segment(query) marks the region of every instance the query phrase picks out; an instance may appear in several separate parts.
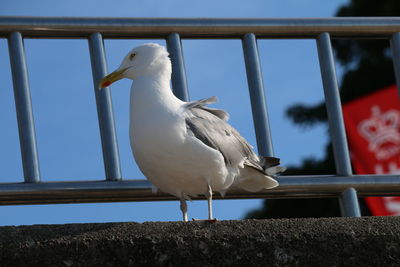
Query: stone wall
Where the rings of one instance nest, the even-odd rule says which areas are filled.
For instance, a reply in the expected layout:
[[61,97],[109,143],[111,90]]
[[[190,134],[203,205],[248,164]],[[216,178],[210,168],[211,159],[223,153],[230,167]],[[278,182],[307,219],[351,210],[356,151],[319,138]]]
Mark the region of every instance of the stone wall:
[[400,217],[366,217],[360,218],[283,219],[275,220],[255,220],[204,222],[164,222],[46,225],[0,227],[0,266],[204,266],[381,266],[400,266]]

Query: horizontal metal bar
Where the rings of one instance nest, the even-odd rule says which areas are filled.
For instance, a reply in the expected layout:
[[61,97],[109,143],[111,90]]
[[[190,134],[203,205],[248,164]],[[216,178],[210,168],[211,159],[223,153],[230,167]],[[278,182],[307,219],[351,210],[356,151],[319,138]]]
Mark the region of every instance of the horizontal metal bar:
[[183,38],[240,38],[247,33],[252,32],[259,38],[264,37],[287,38],[315,38],[323,32],[329,32],[332,37],[381,37],[390,38],[392,34],[400,31],[400,17],[357,17],[323,18],[319,19],[309,18],[274,18],[264,19],[251,18],[243,19],[227,18],[221,19],[213,18],[113,18],[64,17],[60,18],[54,17],[0,17],[0,37],[4,37],[14,31],[20,31],[25,37],[68,38],[78,38],[87,37],[94,32],[100,32],[104,38],[136,38],[140,37],[153,38],[166,38],[170,33],[177,32]]
[[[152,193],[151,186],[149,182],[145,180],[124,180],[122,181],[98,181],[76,182],[50,182],[34,184],[22,183],[4,183],[0,184],[0,205],[37,204],[70,203],[107,202],[148,201],[175,200],[176,198],[170,195],[163,193]],[[225,199],[279,198],[284,198],[337,197],[349,188],[353,188],[358,192],[359,196],[379,196],[384,195],[389,196],[400,195],[400,175],[358,175],[356,176],[283,176],[277,178],[280,184],[279,187],[254,193],[233,189],[227,192]],[[215,199],[221,199],[220,194],[216,194]],[[193,199],[203,199],[200,197]]]

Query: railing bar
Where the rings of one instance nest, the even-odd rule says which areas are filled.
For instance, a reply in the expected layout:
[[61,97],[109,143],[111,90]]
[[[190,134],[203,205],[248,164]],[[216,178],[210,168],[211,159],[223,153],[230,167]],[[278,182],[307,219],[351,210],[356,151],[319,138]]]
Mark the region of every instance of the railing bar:
[[327,110],[329,121],[329,128],[334,151],[334,155],[337,172],[340,175],[350,175],[352,172],[350,159],[346,136],[342,112],[341,111],[341,103],[337,81],[333,55],[329,33],[324,33],[319,36],[317,41],[320,66],[324,90]]
[[24,177],[24,181],[28,183],[35,183],[40,182],[40,172],[37,148],[34,123],[31,100],[28,75],[23,40],[22,36],[20,32],[12,32],[8,38],[9,53],[12,73],[15,100],[18,124],[20,145]]
[[[145,180],[124,180],[122,181],[109,181],[49,182],[34,184],[20,183],[0,184],[0,205],[61,203],[111,202],[118,201],[151,201],[172,200],[176,198],[171,195],[160,192],[156,194],[152,193],[151,184]],[[279,177],[280,186],[275,188],[254,193],[249,192],[242,190],[229,190],[224,199],[274,198],[300,198],[317,197],[321,198],[330,197],[337,197],[340,195],[348,194],[348,188],[352,187],[358,191],[361,196],[394,195],[400,195],[400,176],[396,175],[383,176],[381,175],[362,175],[358,176],[287,176]],[[348,209],[347,214],[358,211],[349,206],[345,206],[344,209]],[[204,199],[203,195],[193,199]],[[351,193],[348,197],[354,197],[356,194]],[[220,199],[219,194],[214,197]]]
[[333,37],[357,37],[388,38],[400,29],[400,17],[391,17],[325,18],[267,18],[263,19],[257,18],[106,18],[72,17],[57,18],[53,17],[2,17],[0,19],[0,36],[6,36],[13,31],[20,31],[26,36],[35,38],[40,37],[55,37],[62,38],[81,37],[87,38],[93,32],[101,32],[105,38],[114,38],[161,37],[165,38],[172,32],[179,32],[182,38],[240,38],[248,32],[255,33],[258,37],[277,38],[289,37],[296,38],[315,38],[323,32],[330,32]]
[[[397,194],[400,187],[399,177],[377,176],[360,183],[353,181],[350,160],[344,127],[331,44],[330,35],[337,37],[351,36],[358,28],[357,36],[369,36],[368,30],[372,27],[372,36],[390,38],[397,83],[400,91],[400,20],[395,18],[387,20],[374,19],[369,27],[361,20],[318,20],[314,21],[282,20],[260,20],[262,25],[256,25],[257,20],[167,20],[157,19],[122,20],[114,21],[111,26],[106,21],[86,18],[66,19],[67,25],[57,18],[39,18],[33,28],[26,24],[13,25],[22,18],[11,18],[11,24],[5,27],[4,22],[9,18],[0,17],[0,36],[8,36],[10,60],[11,64],[25,183],[40,182],[40,175],[29,85],[22,34],[19,29],[30,36],[43,37],[52,37],[63,36],[69,38],[89,36],[89,43],[104,162],[108,183],[94,182],[90,185],[96,188],[86,187],[84,182],[66,183],[59,182],[60,188],[51,183],[29,184],[0,184],[0,206],[15,194],[24,197],[16,201],[34,205],[36,196],[29,194],[40,192],[44,197],[37,202],[44,203],[48,201],[85,202],[89,199],[99,201],[116,201],[137,199],[156,200],[172,199],[170,195],[151,197],[148,183],[141,184],[139,189],[146,191],[142,195],[127,197],[126,192],[136,187],[129,181],[115,183],[122,178],[121,173],[112,107],[111,95],[109,89],[97,90],[97,83],[107,72],[102,33],[88,34],[88,30],[104,29],[104,36],[111,38],[121,38],[125,36],[150,36],[149,27],[156,29],[155,35],[161,38],[167,38],[168,49],[171,55],[173,68],[172,82],[174,93],[183,100],[189,100],[181,40],[181,36],[188,38],[220,37],[229,38],[242,38],[251,103],[259,153],[266,156],[273,156],[273,150],[263,83],[256,37],[317,37],[317,43],[331,134],[337,171],[337,176],[325,184],[313,179],[301,181],[294,177],[278,178],[281,186],[261,194],[237,193],[236,198],[264,197],[316,196],[340,195],[340,202],[343,215],[359,217],[360,213],[357,197],[357,190],[361,195],[375,193],[388,193]],[[52,23],[40,29],[39,24],[48,20]],[[171,29],[182,29],[181,33],[167,33]],[[43,189],[50,190],[53,195],[48,197]],[[114,189],[113,195],[108,195],[110,186]],[[78,26],[80,31],[74,31],[71,26]],[[320,30],[335,30],[330,34]],[[384,182],[373,179],[384,179],[390,177]],[[119,193],[126,194],[121,197],[114,195]],[[307,29],[306,33],[300,33],[303,28]],[[115,30],[116,22],[120,30]],[[254,29],[254,33],[248,33],[250,29]],[[342,29],[345,23],[347,31]],[[25,188],[28,194],[22,193]],[[15,187],[16,191],[8,190]]]
[[[329,33],[325,32],[320,35],[317,40],[318,53],[323,84],[327,111],[328,115],[329,127],[333,148],[336,171],[338,175],[351,175],[352,173],[350,159],[341,107],[340,97],[339,92],[336,75],[334,59],[332,49],[330,37]],[[349,188],[341,195],[339,200],[343,208],[342,213],[343,216],[360,216],[359,205],[356,192],[353,188]]]
[[253,33],[248,33],[243,37],[242,42],[244,57],[245,61],[248,85],[251,102],[252,111],[257,141],[258,153],[263,156],[273,156],[274,154],[268,116],[267,106],[265,98],[263,80],[256,38]]
[[167,47],[170,54],[172,65],[172,88],[175,95],[180,99],[184,101],[189,101],[189,96],[187,82],[183,52],[180,36],[178,33],[171,33],[167,39]]
[[111,94],[109,88],[104,88],[99,90],[98,85],[99,81],[108,73],[107,68],[104,46],[102,37],[100,33],[93,33],[89,38],[89,46],[94,86],[97,108],[103,155],[104,166],[105,168],[106,180],[121,180],[122,178],[119,156],[117,138],[115,127]]
[[353,217],[361,217],[361,214],[360,209],[358,204],[357,191],[353,188],[348,188],[340,195],[339,200],[340,207],[342,216]]
[[398,33],[394,33],[391,40],[391,47],[392,51],[394,68],[395,72],[396,81],[399,94],[399,98],[400,96],[400,32],[396,32]]

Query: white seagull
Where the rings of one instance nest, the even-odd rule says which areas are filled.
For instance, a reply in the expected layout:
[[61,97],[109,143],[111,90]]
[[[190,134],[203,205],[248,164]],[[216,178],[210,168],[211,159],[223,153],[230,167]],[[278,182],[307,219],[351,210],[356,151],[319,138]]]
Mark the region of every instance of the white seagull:
[[131,90],[130,101],[130,141],[134,157],[140,169],[151,183],[156,187],[180,199],[180,206],[184,221],[188,221],[186,200],[201,194],[205,195],[208,201],[208,219],[213,221],[212,208],[212,196],[213,190],[219,192],[223,195],[231,186],[238,187],[252,192],[277,187],[278,183],[272,176],[285,169],[279,166],[279,159],[270,157],[266,158],[260,158],[253,152],[252,147],[232,126],[227,123],[228,114],[222,110],[206,107],[206,105],[216,102],[216,97],[190,102],[186,102],[179,99],[174,95],[170,87],[170,83],[172,68],[168,52],[164,47],[154,43],[148,43],[135,48],[126,55],[118,69],[102,79],[99,84],[99,88],[104,88],[116,81],[125,78],[134,80]]

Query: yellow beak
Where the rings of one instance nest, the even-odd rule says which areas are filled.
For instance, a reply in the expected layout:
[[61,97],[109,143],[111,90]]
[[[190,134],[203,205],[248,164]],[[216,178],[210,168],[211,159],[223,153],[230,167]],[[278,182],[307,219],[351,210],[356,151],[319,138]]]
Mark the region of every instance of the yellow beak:
[[123,78],[123,74],[126,70],[128,68],[123,68],[125,69],[117,70],[109,74],[100,80],[98,87],[99,89],[107,87],[113,83]]

